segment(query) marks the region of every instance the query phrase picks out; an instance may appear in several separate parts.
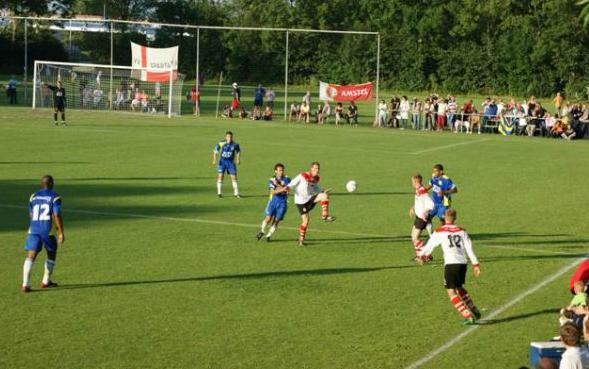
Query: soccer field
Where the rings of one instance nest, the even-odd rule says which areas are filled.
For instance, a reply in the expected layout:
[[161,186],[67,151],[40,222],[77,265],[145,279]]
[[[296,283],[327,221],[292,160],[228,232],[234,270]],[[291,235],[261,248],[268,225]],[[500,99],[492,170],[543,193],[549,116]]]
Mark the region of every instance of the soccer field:
[[[382,129],[340,127],[182,117],[170,120],[145,114],[68,112],[69,127],[53,127],[49,110],[1,108],[0,113],[0,292],[0,368],[199,368],[242,369],[431,368],[439,369],[514,368],[528,364],[529,342],[558,335],[558,310],[570,301],[567,282],[577,261],[586,254],[589,243],[586,226],[589,142],[520,137],[442,134]],[[414,198],[409,176],[418,171],[428,178],[433,164],[442,163],[460,190],[453,198],[461,224],[470,232],[483,274],[476,280],[470,268],[466,285],[483,314],[482,324],[465,328],[443,289],[443,267],[440,248],[433,263],[420,267],[410,261],[414,253],[409,235],[413,221],[407,214]],[[281,161],[292,178],[316,160],[321,162],[322,186],[333,189],[331,208],[338,221],[324,225],[317,210],[312,213],[307,248],[296,247],[299,215],[291,199],[286,219],[270,243],[255,240],[268,196],[266,185],[274,164]],[[20,291],[29,195],[38,189],[41,176],[49,172],[56,178],[56,190],[62,197],[67,241],[59,251],[54,279],[61,287],[39,291],[44,253],[33,266],[33,293],[23,295]],[[230,128],[243,151],[239,172],[242,199],[230,197],[231,183],[225,180],[225,199],[215,197],[215,169],[211,164],[212,148]],[[348,179],[358,180],[359,192],[346,194],[344,186]]]

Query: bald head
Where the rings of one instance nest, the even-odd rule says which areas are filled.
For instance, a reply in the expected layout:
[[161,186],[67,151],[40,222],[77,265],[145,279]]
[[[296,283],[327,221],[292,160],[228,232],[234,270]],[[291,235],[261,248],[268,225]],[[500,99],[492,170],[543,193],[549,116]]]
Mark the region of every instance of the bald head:
[[43,189],[52,189],[54,184],[54,181],[52,176],[50,175],[46,175],[42,177],[41,181],[41,185]]

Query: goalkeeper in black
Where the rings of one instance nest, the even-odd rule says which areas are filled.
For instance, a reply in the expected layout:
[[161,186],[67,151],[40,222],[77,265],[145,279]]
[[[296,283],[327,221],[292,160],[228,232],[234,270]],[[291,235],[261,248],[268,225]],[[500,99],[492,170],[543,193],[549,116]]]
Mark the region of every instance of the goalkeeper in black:
[[66,126],[65,115],[65,105],[66,97],[65,90],[62,86],[62,82],[58,80],[56,86],[45,84],[53,93],[54,111],[54,124],[58,126],[58,112],[61,112],[61,116],[62,124]]

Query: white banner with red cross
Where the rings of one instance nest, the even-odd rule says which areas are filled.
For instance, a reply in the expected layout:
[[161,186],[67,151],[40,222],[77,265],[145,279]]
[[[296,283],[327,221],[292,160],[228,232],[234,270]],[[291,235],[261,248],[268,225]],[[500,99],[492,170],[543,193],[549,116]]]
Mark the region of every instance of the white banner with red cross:
[[141,68],[141,81],[158,82],[168,81],[170,78],[170,71],[172,71],[172,77],[174,81],[177,77],[178,61],[178,46],[163,48],[158,48],[148,47],[131,42],[132,56],[132,67],[137,68]]

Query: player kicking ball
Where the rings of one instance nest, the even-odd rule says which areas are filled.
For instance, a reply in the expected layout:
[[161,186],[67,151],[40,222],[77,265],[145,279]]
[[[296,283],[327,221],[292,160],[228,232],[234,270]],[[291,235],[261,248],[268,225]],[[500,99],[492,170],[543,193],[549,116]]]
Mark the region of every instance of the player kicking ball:
[[[42,189],[34,193],[30,198],[29,206],[30,224],[27,238],[25,244],[26,258],[23,267],[23,275],[22,292],[27,293],[31,291],[30,282],[30,274],[34,262],[44,246],[47,252],[47,259],[45,263],[45,271],[40,288],[46,288],[57,287],[57,284],[52,281],[51,277],[55,266],[58,243],[63,244],[65,240],[63,222],[61,215],[61,198],[53,189],[54,182],[52,176],[47,175],[42,178]],[[54,228],[57,228],[58,239],[53,235]]]
[[473,324],[482,316],[464,287],[467,268],[467,257],[472,261],[474,276],[479,277],[481,272],[479,263],[473,249],[471,241],[466,231],[455,224],[456,216],[456,211],[453,209],[448,209],[445,213],[445,224],[436,230],[432,235],[425,246],[421,250],[418,256],[423,257],[430,256],[432,252],[438,245],[442,245],[445,266],[444,275],[446,289],[451,302],[457,310],[465,319],[464,323],[468,325]]
[[266,232],[267,225],[270,225],[270,229],[266,235],[266,240],[269,242],[279,223],[283,220],[287,210],[288,185],[291,181],[290,178],[284,175],[285,168],[283,164],[279,163],[274,166],[274,171],[275,175],[269,180],[268,185],[270,192],[270,198],[265,210],[265,217],[262,223],[261,229],[256,236],[257,240],[260,240]]
[[309,212],[315,207],[317,203],[320,203],[322,210],[322,220],[325,222],[333,222],[336,218],[329,215],[329,190],[322,190],[318,183],[320,179],[319,175],[320,165],[318,162],[313,162],[309,171],[299,174],[292,180],[288,186],[289,189],[294,190],[294,201],[298,209],[301,216],[301,224],[299,228],[299,233],[298,246],[305,246],[305,238],[309,222]]
[[[240,147],[238,143],[233,140],[233,134],[231,131],[227,131],[225,135],[225,139],[216,145],[213,152],[213,165],[217,164],[217,195],[219,198],[223,198],[222,191],[223,182],[225,173],[230,174],[235,197],[240,199],[237,177],[237,170],[236,165],[240,165]],[[219,156],[219,160],[217,163],[217,156]]]
[[412,240],[415,250],[416,255],[413,261],[420,262],[426,262],[432,260],[431,255],[425,259],[419,258],[419,253],[424,244],[423,240],[420,239],[422,232],[429,224],[431,227],[431,213],[434,208],[434,204],[423,184],[423,177],[419,173],[412,176],[412,184],[415,191],[415,197],[414,206],[409,211],[410,217],[415,217],[414,224],[412,228],[411,235]]
[[54,124],[58,126],[58,112],[61,113],[61,117],[62,125],[66,125],[65,116],[65,103],[66,97],[65,90],[62,86],[61,81],[57,80],[57,86],[47,85],[49,84],[43,84],[52,91],[53,95],[54,109]]

